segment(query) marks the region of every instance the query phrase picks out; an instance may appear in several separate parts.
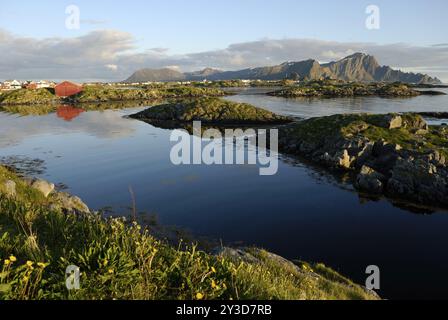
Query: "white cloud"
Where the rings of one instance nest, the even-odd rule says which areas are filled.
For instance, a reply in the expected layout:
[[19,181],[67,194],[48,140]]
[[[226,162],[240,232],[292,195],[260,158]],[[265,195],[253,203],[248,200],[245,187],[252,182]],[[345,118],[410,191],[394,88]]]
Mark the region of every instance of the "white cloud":
[[106,68],[113,71],[117,71],[118,70],[118,66],[115,64],[109,64],[105,65]]
[[36,39],[17,36],[0,29],[0,79],[12,78],[27,79],[70,79],[79,81],[96,80],[123,80],[136,70],[142,68],[160,68],[169,66],[186,71],[191,71],[207,67],[211,67],[227,70],[278,64],[287,61],[297,61],[311,58],[323,62],[339,59],[355,52],[364,52],[376,56],[380,64],[393,66],[404,70],[422,72],[439,77],[448,83],[448,46],[441,44],[426,47],[409,45],[404,43],[384,44],[353,42],[348,43],[310,39],[265,39],[249,42],[232,44],[224,49],[180,55],[172,55],[167,48],[154,48],[138,50],[134,37],[130,34],[122,31],[106,30],[93,31],[82,36],[74,38],[58,38]]

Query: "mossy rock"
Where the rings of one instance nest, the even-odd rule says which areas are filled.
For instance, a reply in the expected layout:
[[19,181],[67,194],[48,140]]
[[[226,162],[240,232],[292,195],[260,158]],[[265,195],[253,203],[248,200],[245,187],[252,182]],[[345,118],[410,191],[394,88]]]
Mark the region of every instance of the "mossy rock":
[[55,93],[50,89],[43,88],[45,89],[37,89],[33,90],[27,89],[22,89],[6,92],[0,95],[0,105],[14,105],[33,104],[37,104],[57,102],[59,99],[53,94]]
[[185,123],[195,121],[200,121],[205,124],[228,125],[270,124],[274,124],[287,123],[293,120],[288,117],[277,115],[269,111],[244,103],[238,103],[215,98],[201,98],[195,100],[161,105],[153,107],[131,116],[133,118],[149,121],[165,121]]

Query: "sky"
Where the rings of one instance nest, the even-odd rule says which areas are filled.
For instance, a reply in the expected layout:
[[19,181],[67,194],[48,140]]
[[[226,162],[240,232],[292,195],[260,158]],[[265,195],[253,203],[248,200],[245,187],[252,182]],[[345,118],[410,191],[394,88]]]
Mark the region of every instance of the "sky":
[[[168,67],[188,71],[209,67],[231,70],[275,64],[312,58],[322,62],[336,60],[357,51],[375,55],[380,63],[404,70],[428,73],[448,83],[448,19],[444,16],[448,10],[448,1],[444,0],[316,0],[312,1],[290,0],[228,0],[224,1],[186,0],[145,1],[141,0],[113,1],[104,0],[88,1],[84,0],[60,1],[49,0],[31,1],[10,1],[0,0],[0,80],[8,78],[31,79],[45,78],[58,80],[63,79],[82,81],[109,80],[123,80],[137,69],[146,67],[155,68]],[[375,5],[379,10],[379,28],[372,29],[366,28],[366,20],[372,14],[365,11],[369,5]],[[79,9],[79,28],[67,27],[67,19],[73,18],[67,8],[73,5]]]

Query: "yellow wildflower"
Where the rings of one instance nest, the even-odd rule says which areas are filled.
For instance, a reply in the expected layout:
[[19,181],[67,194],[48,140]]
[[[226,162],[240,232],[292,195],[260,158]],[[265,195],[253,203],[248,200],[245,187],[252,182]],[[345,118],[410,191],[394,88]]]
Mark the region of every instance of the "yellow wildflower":
[[4,265],[7,266],[11,264],[11,261],[9,259],[5,259],[4,261]]
[[114,270],[113,269],[109,269],[108,272],[109,274],[113,274],[114,272]]
[[38,262],[37,265],[41,268],[43,269],[46,268],[47,265],[46,264],[42,262]]
[[32,268],[34,264],[34,262],[28,260],[26,263],[26,266],[30,268]]
[[217,290],[221,289],[220,288],[216,283],[213,279],[211,285],[213,289]]
[[11,255],[9,258],[10,261],[12,262],[16,262],[17,260],[15,256]]
[[204,295],[203,294],[198,292],[196,295],[196,299],[198,300],[202,300],[204,297]]
[[211,271],[214,273],[216,273],[216,269],[213,267],[211,267]]

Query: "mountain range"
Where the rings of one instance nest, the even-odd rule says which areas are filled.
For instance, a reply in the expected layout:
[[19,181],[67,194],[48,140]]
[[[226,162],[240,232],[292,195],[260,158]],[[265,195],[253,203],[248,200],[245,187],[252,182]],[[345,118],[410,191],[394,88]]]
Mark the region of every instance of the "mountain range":
[[399,70],[395,70],[388,66],[381,66],[374,56],[362,53],[356,53],[340,60],[322,64],[315,60],[311,59],[298,62],[286,62],[282,64],[274,66],[251,68],[235,71],[222,71],[217,69],[207,68],[200,71],[183,73],[169,68],[159,69],[142,69],[137,71],[124,82],[128,83],[147,82],[190,81],[215,80],[276,80],[291,79],[314,80],[324,78],[328,78],[349,81],[372,82],[394,82],[398,81],[406,83],[429,84],[440,84],[441,82],[438,78],[419,73],[407,73]]

